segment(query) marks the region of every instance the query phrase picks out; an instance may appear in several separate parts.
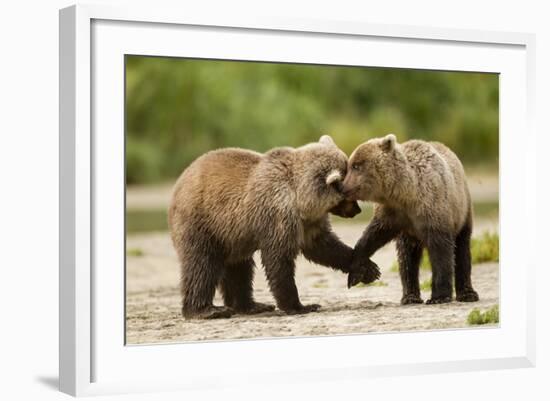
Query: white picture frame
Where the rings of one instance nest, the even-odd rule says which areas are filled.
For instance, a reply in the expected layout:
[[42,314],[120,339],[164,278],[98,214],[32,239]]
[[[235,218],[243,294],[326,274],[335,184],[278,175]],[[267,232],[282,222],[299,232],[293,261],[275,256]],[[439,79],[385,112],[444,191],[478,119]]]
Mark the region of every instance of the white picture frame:
[[[535,148],[516,143],[536,143],[532,124],[534,76],[534,36],[530,34],[367,24],[360,22],[244,17],[237,19],[148,8],[114,8],[106,6],[79,5],[60,10],[60,382],[60,390],[73,395],[87,395],[179,389],[195,389],[256,384],[270,385],[296,381],[368,377],[535,366],[535,307],[534,280],[535,260],[522,252],[533,246],[524,233],[535,232]],[[501,325],[495,329],[463,330],[225,342],[126,347],[120,334],[123,329],[124,290],[123,283],[124,253],[122,242],[124,181],[123,168],[123,102],[121,98],[123,54],[135,54],[384,66],[410,68],[487,71],[501,73],[500,133],[501,221]],[[371,57],[368,61],[358,49],[369,50]],[[288,366],[288,354],[293,356],[292,366]],[[314,52],[322,46],[330,52]],[[200,50],[191,43],[201,43]]]

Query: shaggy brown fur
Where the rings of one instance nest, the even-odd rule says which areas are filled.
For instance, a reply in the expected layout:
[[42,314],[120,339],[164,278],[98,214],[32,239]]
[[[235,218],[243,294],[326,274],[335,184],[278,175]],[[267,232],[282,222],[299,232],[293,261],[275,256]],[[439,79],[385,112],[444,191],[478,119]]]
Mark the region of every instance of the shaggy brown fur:
[[[348,198],[375,202],[375,212],[372,220],[356,245],[356,262],[361,263],[362,258],[370,258],[374,252],[391,240],[396,239],[400,272],[403,288],[402,304],[422,303],[419,286],[419,266],[423,247],[427,248],[432,268],[432,296],[426,303],[441,303],[450,302],[452,298],[452,281],[454,273],[457,300],[465,302],[478,301],[478,296],[471,284],[470,238],[472,230],[472,206],[462,164],[454,153],[441,143],[411,140],[399,145],[394,135],[390,134],[383,138],[372,139],[359,146],[351,155],[347,174],[342,188]],[[352,273],[348,278],[348,285],[354,285],[361,281],[360,273]]]
[[[254,252],[260,250],[268,282],[278,307],[286,313],[305,313],[317,310],[319,305],[301,305],[294,279],[295,260],[300,252],[313,262],[348,273],[354,250],[342,243],[332,231],[328,219],[329,211],[345,216],[353,216],[360,210],[355,202],[345,201],[340,188],[347,166],[347,157],[326,135],[318,142],[298,148],[276,148],[264,154],[236,148],[227,148],[206,153],[191,164],[182,174],[176,183],[169,211],[169,223],[172,239],[181,264],[182,311],[185,317],[206,318],[230,317],[233,313],[258,313],[273,310],[275,306],[256,303],[253,298]],[[225,306],[217,307],[212,304],[217,285],[221,289]],[[371,282],[378,277],[373,275]]]

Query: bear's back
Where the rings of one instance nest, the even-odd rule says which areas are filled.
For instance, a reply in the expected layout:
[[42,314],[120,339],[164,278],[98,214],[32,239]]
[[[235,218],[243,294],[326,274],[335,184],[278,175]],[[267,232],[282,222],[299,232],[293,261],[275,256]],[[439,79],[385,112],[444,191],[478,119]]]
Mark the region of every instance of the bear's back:
[[470,196],[464,171],[462,164],[456,155],[446,146],[438,142],[428,142],[420,140],[409,140],[403,144],[403,150],[409,163],[415,172],[419,189],[419,193],[423,194],[421,207],[425,208],[433,216],[438,216],[457,230],[461,228],[469,216],[470,210]]
[[231,220],[235,218],[234,212],[239,208],[245,194],[250,176],[263,157],[260,153],[238,148],[224,148],[208,152],[198,158],[188,166],[177,180],[173,193],[169,213],[169,222],[171,226],[177,225],[179,221],[186,221],[193,220],[201,216],[205,219],[204,223],[214,226],[220,223],[216,220]]

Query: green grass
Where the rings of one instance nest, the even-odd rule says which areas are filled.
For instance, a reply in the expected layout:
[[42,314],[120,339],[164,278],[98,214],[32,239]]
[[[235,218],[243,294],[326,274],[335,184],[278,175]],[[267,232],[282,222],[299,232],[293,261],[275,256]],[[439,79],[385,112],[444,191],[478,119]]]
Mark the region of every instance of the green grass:
[[142,249],[138,248],[129,248],[128,250],[127,248],[126,254],[129,256],[139,257],[144,256],[144,253]]
[[469,314],[467,318],[467,323],[470,325],[478,325],[491,324],[495,324],[499,322],[499,307],[500,306],[496,305],[485,311],[481,311],[477,308],[474,308]]
[[473,238],[471,242],[471,247],[472,263],[474,264],[488,262],[499,262],[499,234],[486,232],[479,238]]
[[[426,250],[425,251],[424,249],[422,258],[420,264],[420,269],[423,270],[431,270],[431,266],[429,260],[428,254]],[[399,270],[399,266],[397,261],[394,261],[390,267],[390,271],[394,272],[398,272]]]
[[420,289],[423,291],[427,291],[431,290],[432,282],[432,278],[430,277],[429,279],[425,280],[421,283],[420,284]]
[[379,280],[368,284],[360,283],[355,286],[355,287],[359,288],[364,287],[385,287],[389,285],[386,282]]

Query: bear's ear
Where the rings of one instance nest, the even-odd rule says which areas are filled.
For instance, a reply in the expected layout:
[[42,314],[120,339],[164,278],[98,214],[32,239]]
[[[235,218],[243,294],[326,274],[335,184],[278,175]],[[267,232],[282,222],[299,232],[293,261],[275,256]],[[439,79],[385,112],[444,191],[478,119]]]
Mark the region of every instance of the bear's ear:
[[319,141],[321,143],[330,146],[335,146],[335,144],[332,138],[328,135],[322,135]]
[[382,138],[381,144],[381,148],[385,151],[390,151],[394,149],[396,144],[396,136],[393,134],[389,134]]
[[330,186],[331,185],[339,185],[341,182],[343,178],[341,174],[337,169],[333,170],[327,175],[326,180],[326,184]]

